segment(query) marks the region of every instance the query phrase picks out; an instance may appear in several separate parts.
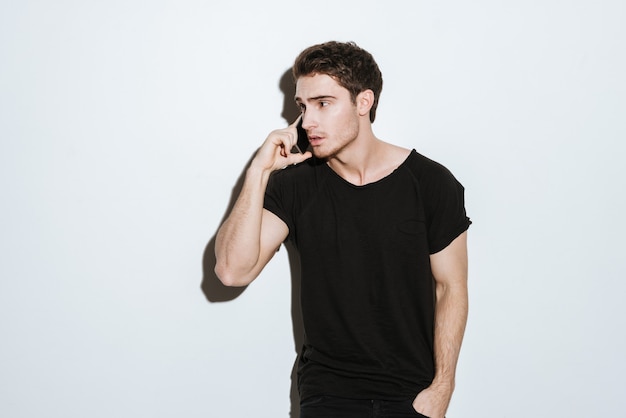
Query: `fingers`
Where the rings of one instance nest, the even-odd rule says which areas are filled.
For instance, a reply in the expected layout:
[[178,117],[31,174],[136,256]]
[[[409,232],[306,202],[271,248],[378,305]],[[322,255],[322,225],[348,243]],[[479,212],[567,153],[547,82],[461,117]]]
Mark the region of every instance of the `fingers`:
[[[298,125],[302,119],[302,114],[300,114],[292,124],[288,125],[288,127],[273,132],[276,140],[282,143],[281,155],[286,156],[297,143],[298,139]],[[275,142],[277,145],[279,143]]]
[[297,142],[298,133],[297,126],[301,122],[302,114],[291,124],[282,129],[276,130],[270,133],[266,140],[257,153],[255,158],[255,162],[258,166],[271,171],[283,168],[290,165],[298,164],[312,156],[312,152],[291,154],[292,149]]
[[293,123],[288,126],[291,127],[297,128],[298,125],[302,119],[302,113],[300,113],[300,114]]
[[302,113],[286,128],[274,131],[273,133],[276,139],[282,143],[282,147],[288,152],[295,146],[297,142],[298,134],[297,128],[302,119]]
[[312,153],[309,151],[304,152],[306,153],[300,154],[301,153],[296,154],[292,154],[295,158],[295,162],[293,162],[294,166],[296,164],[298,164],[312,157]]
[[287,168],[287,167],[292,165],[296,165],[312,157],[312,152],[308,151],[302,154],[299,153],[295,154],[291,154],[284,160],[285,164],[281,167],[282,169]]
[[292,148],[297,142],[297,132],[295,135],[289,128],[278,133],[277,138],[279,142],[280,150],[280,154],[284,157],[288,157]]

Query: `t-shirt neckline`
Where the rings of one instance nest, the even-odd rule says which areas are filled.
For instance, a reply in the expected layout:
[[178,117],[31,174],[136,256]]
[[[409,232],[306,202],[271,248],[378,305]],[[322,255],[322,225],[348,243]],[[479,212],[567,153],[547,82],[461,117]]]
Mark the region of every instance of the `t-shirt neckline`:
[[330,167],[328,163],[324,163],[325,169],[334,177],[339,180],[346,185],[356,189],[362,189],[374,186],[382,183],[391,178],[395,176],[398,171],[403,167],[408,164],[409,159],[416,153],[416,149],[412,149],[404,160],[394,169],[388,174],[375,181],[371,182],[361,185],[357,185],[350,182],[341,176]]

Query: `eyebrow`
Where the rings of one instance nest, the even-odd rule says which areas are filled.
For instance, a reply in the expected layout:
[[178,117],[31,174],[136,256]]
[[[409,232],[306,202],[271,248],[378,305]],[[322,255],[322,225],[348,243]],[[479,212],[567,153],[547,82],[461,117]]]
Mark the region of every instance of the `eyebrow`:
[[[336,97],[335,96],[327,95],[321,95],[319,96],[312,97],[306,100],[309,101],[316,101],[326,99],[336,99]],[[293,99],[297,102],[302,102],[302,99],[298,98],[300,97],[296,97]]]

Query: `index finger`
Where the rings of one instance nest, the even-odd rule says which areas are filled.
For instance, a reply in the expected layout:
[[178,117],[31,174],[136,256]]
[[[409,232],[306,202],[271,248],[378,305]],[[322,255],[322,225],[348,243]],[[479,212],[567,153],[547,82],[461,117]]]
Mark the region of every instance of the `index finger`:
[[291,127],[297,127],[301,121],[303,116],[301,112],[300,114],[296,119],[290,126]]

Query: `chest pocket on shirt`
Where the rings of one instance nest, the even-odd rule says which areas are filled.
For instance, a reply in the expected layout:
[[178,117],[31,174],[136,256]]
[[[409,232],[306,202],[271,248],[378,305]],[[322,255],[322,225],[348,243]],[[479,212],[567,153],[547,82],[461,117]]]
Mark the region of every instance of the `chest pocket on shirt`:
[[409,220],[403,221],[397,224],[397,229],[401,232],[411,235],[421,235],[426,233],[426,227],[425,222],[415,219],[413,220]]

